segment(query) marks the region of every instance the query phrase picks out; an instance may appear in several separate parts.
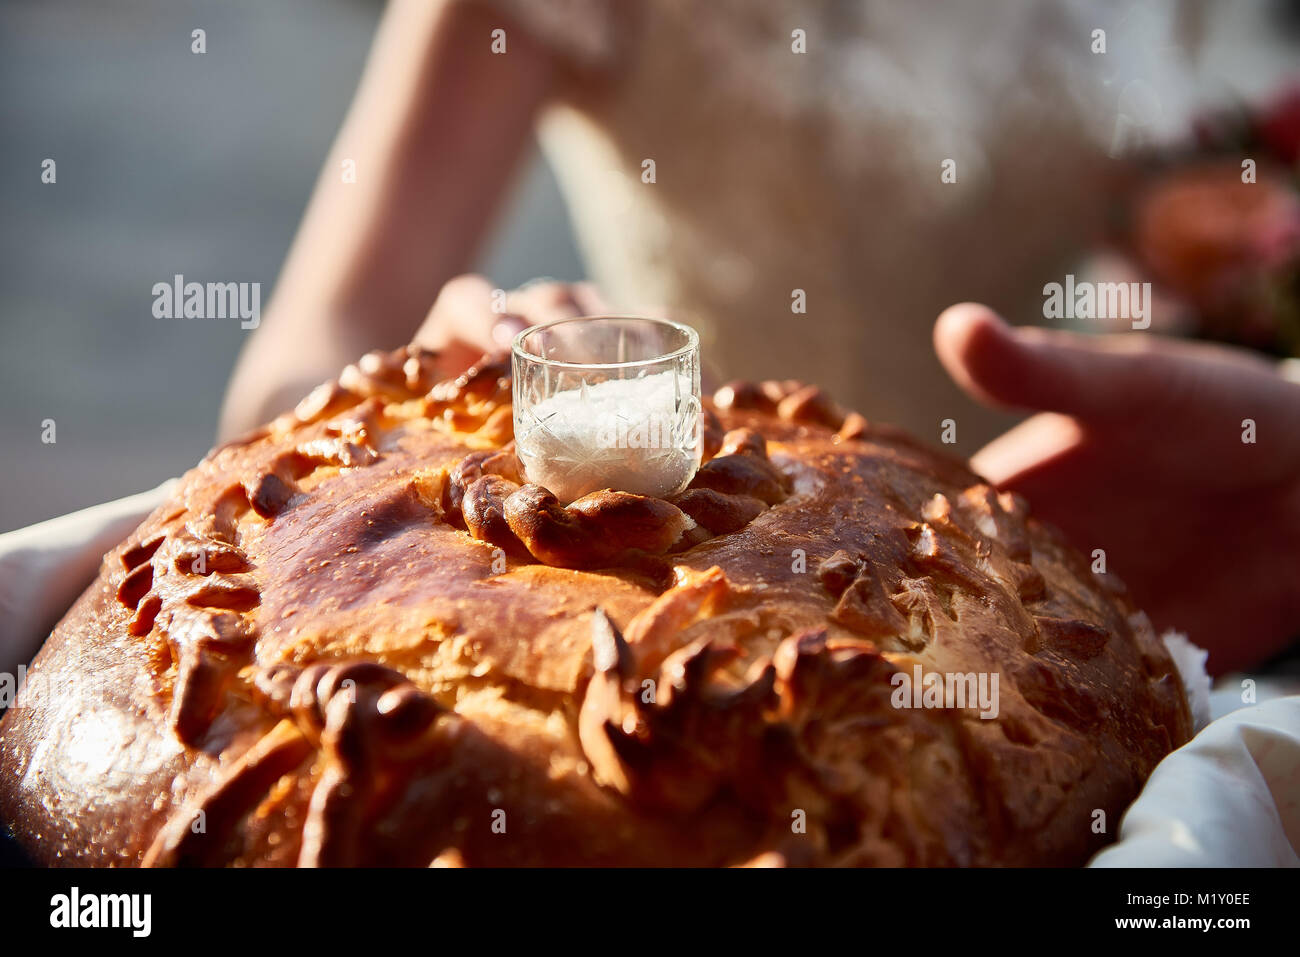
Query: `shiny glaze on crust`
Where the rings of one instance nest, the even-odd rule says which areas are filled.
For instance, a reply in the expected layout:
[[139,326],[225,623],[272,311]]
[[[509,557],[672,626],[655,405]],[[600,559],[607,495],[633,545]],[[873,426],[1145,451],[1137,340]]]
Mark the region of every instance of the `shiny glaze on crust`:
[[[268,427],[215,451],[183,479],[174,497],[117,550],[38,656],[32,676],[97,675],[95,689],[12,710],[0,726],[0,810],[29,849],[45,862],[177,865],[842,864],[1079,864],[1107,838],[1091,833],[1094,808],[1114,822],[1157,761],[1190,735],[1190,715],[1170,659],[1112,575],[1096,576],[1059,535],[1031,519],[1025,501],[990,488],[963,466],[899,433],[840,410],[818,389],[789,381],[725,387],[709,402],[705,463],[689,490],[667,501],[604,491],[562,508],[542,489],[521,483],[512,452],[506,366],[488,358],[459,379],[437,382],[433,354],[413,348],[368,356]],[[891,706],[892,677],[919,664],[928,672],[998,672],[1001,709],[994,721],[967,709],[906,710]]]

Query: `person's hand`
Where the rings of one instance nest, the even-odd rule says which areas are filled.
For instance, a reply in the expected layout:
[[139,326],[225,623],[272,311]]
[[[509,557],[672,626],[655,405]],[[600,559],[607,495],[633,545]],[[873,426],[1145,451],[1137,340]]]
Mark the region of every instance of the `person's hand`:
[[[387,5],[351,108],[323,165],[310,202],[260,323],[244,345],[223,401],[218,436],[223,441],[258,426],[290,408],[311,389],[372,348],[392,349],[405,344],[443,285],[467,269],[481,251],[503,197],[532,146],[535,120],[556,91],[561,63],[553,49],[488,4],[393,0]],[[497,28],[510,32],[509,68],[481,39]]]
[[512,338],[526,326],[558,319],[600,314],[609,311],[593,285],[586,283],[569,284],[552,281],[533,282],[505,294],[504,303],[487,279],[477,275],[461,275],[444,284],[432,308],[413,338],[416,344],[439,350],[439,369],[446,376],[459,374],[485,353],[509,350]]
[[1272,363],[1238,350],[1137,334],[1082,336],[1031,328],[1012,329],[984,306],[960,303],[941,313],[933,332],[937,354],[954,380],[977,400],[994,406],[1044,410],[993,441],[972,458],[972,467],[997,486],[1024,493],[1034,514],[1060,527],[1087,554],[1104,549],[1107,572],[1117,574],[1158,628],[1178,628],[1211,653],[1208,666],[1213,674],[1257,664],[1300,636],[1300,385],[1281,376]]

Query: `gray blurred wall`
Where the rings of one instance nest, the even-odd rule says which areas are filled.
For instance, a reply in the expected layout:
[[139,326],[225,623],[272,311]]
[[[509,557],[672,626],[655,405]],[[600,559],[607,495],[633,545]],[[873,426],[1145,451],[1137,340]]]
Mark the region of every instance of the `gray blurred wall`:
[[[152,317],[152,285],[179,273],[196,280],[261,282],[265,304],[324,156],[349,104],[382,4],[366,0],[9,0],[0,3],[0,532],[150,487],[194,464],[211,445],[224,385],[244,336],[237,321],[161,323]],[[583,276],[556,185],[544,163],[535,157],[524,172],[480,269],[508,288],[538,274],[576,280]],[[207,30],[207,54],[190,53],[191,29]],[[57,184],[41,183],[41,163],[48,157],[57,162]],[[55,420],[57,442],[43,445],[41,422]]]

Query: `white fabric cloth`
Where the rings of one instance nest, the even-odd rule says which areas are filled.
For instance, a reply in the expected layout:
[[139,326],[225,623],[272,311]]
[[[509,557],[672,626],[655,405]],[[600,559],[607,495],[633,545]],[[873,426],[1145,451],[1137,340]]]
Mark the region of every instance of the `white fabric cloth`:
[[0,671],[13,674],[18,664],[29,662],[57,622],[97,574],[103,555],[126,538],[166,497],[176,480],[170,479],[154,489],[0,535]]
[[[1294,680],[1236,675],[1221,679],[1209,702],[1213,720],[1191,742],[1163,760],[1121,822],[1118,842],[1097,854],[1090,866],[1300,866],[1300,688]],[[0,670],[12,674],[33,656],[55,623],[96,574],[103,555],[122,540],[168,496],[175,479],[154,489],[0,536]],[[1242,680],[1249,680],[1259,704],[1242,705]]]
[[1291,695],[1244,707],[1212,722],[1188,744],[1168,756],[1155,770],[1142,793],[1121,821],[1118,842],[1095,855],[1090,867],[1195,867],[1300,866],[1300,696]]

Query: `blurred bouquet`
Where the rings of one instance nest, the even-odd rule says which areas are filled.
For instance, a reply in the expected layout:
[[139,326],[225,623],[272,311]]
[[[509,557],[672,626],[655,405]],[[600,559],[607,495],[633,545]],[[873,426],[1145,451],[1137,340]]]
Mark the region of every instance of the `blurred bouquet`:
[[1300,356],[1300,85],[1254,116],[1242,111],[1210,117],[1197,124],[1194,146],[1173,156],[1155,157],[1124,222],[1121,244],[1138,267],[1160,286],[1160,294],[1180,303],[1191,327],[1186,331],[1197,337],[1241,345],[1279,356]]

